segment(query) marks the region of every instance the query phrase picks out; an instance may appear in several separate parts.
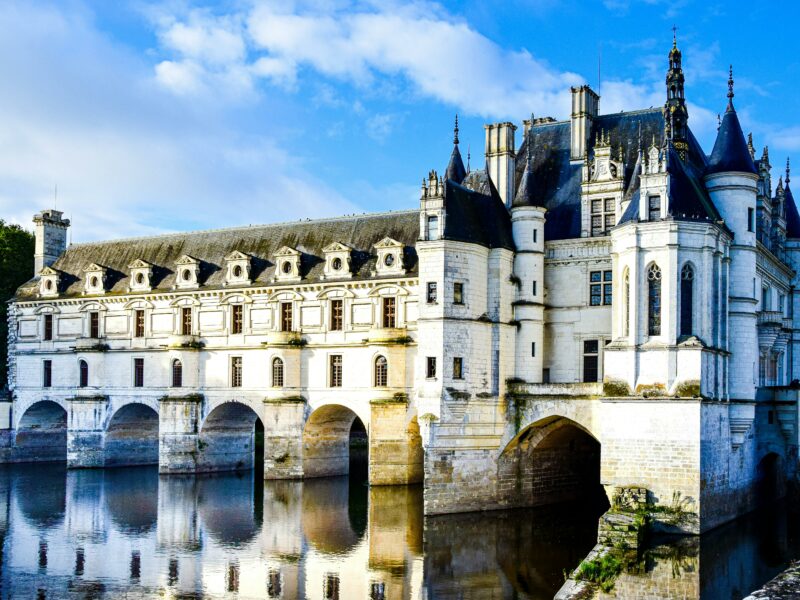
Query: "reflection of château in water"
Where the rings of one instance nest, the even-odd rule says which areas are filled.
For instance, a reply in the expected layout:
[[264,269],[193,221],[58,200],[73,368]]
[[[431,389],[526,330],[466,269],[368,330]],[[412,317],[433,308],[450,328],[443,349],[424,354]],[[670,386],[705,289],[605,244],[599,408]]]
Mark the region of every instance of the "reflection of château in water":
[[[65,472],[62,467],[46,466],[35,470],[8,467],[0,471],[0,533],[4,549],[0,582],[4,597],[33,598],[152,596],[195,598],[265,598],[443,600],[469,597],[535,599],[550,598],[563,581],[563,571],[578,563],[595,542],[597,512],[576,505],[423,518],[420,487],[368,487],[337,478],[298,482],[268,482],[261,492],[252,475],[158,477],[154,468]],[[798,519],[774,510],[767,516],[756,516],[679,545],[658,545],[642,554],[616,582],[617,598],[730,597],[746,592],[773,576],[800,545]]]

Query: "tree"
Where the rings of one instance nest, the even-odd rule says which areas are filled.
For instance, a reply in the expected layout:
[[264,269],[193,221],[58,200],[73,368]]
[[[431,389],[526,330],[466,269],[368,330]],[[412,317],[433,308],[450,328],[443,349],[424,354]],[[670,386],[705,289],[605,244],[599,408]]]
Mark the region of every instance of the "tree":
[[8,320],[7,322],[8,306],[7,301],[13,296],[17,288],[33,277],[34,263],[34,235],[17,225],[6,223],[0,218],[0,388],[6,388],[7,382]]

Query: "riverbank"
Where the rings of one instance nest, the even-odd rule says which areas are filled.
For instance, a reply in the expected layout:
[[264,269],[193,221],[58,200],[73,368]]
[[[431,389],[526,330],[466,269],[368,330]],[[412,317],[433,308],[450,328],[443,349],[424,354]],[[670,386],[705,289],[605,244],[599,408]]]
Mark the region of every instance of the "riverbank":
[[795,561],[782,573],[770,581],[761,588],[748,595],[744,600],[800,600],[800,561]]

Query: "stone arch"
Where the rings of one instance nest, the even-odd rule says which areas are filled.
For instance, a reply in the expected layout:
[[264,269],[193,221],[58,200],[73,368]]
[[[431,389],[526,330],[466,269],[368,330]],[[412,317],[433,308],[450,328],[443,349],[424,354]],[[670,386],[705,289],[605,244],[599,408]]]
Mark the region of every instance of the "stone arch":
[[754,482],[753,487],[755,507],[760,507],[768,505],[782,498],[786,495],[786,479],[784,475],[783,462],[783,458],[778,452],[770,451],[763,456],[756,466]]
[[350,437],[357,419],[368,436],[368,423],[350,408],[337,404],[326,404],[317,408],[311,413],[306,421],[303,432],[303,472],[305,477],[318,477],[344,475],[350,474]]
[[582,498],[595,499],[605,496],[600,481],[601,444],[587,428],[573,420],[559,415],[553,415],[534,422],[523,429],[506,445],[499,457],[497,467],[499,487],[507,492],[503,502],[513,506],[535,506],[574,501]]
[[209,411],[202,423],[198,437],[197,472],[246,470],[254,467],[255,434],[257,423],[264,425],[257,413],[249,404],[237,401],[230,401],[219,404]]
[[132,402],[119,407],[111,416],[106,427],[105,442],[105,466],[124,466],[158,464],[159,460],[159,414],[153,407],[141,402]]
[[19,459],[23,461],[57,461],[66,460],[67,450],[67,411],[61,404],[51,400],[34,401],[21,415],[16,428],[15,445]]

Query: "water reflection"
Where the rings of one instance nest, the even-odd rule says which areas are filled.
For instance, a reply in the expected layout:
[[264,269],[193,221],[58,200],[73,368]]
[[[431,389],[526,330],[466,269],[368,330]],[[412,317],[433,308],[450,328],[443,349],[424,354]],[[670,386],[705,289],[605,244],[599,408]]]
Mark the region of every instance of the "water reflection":
[[[355,468],[351,477],[262,484],[261,473],[159,477],[154,467],[69,472],[57,465],[0,466],[0,598],[217,598],[406,599],[491,598],[550,599],[562,583],[564,571],[573,568],[594,544],[599,508],[577,504],[559,507],[423,518],[421,487],[366,487],[363,472]],[[656,540],[650,549],[630,562],[610,597],[631,597],[739,598],[777,573],[792,555],[800,555],[800,529],[797,514],[775,509],[719,529],[699,539]]]

